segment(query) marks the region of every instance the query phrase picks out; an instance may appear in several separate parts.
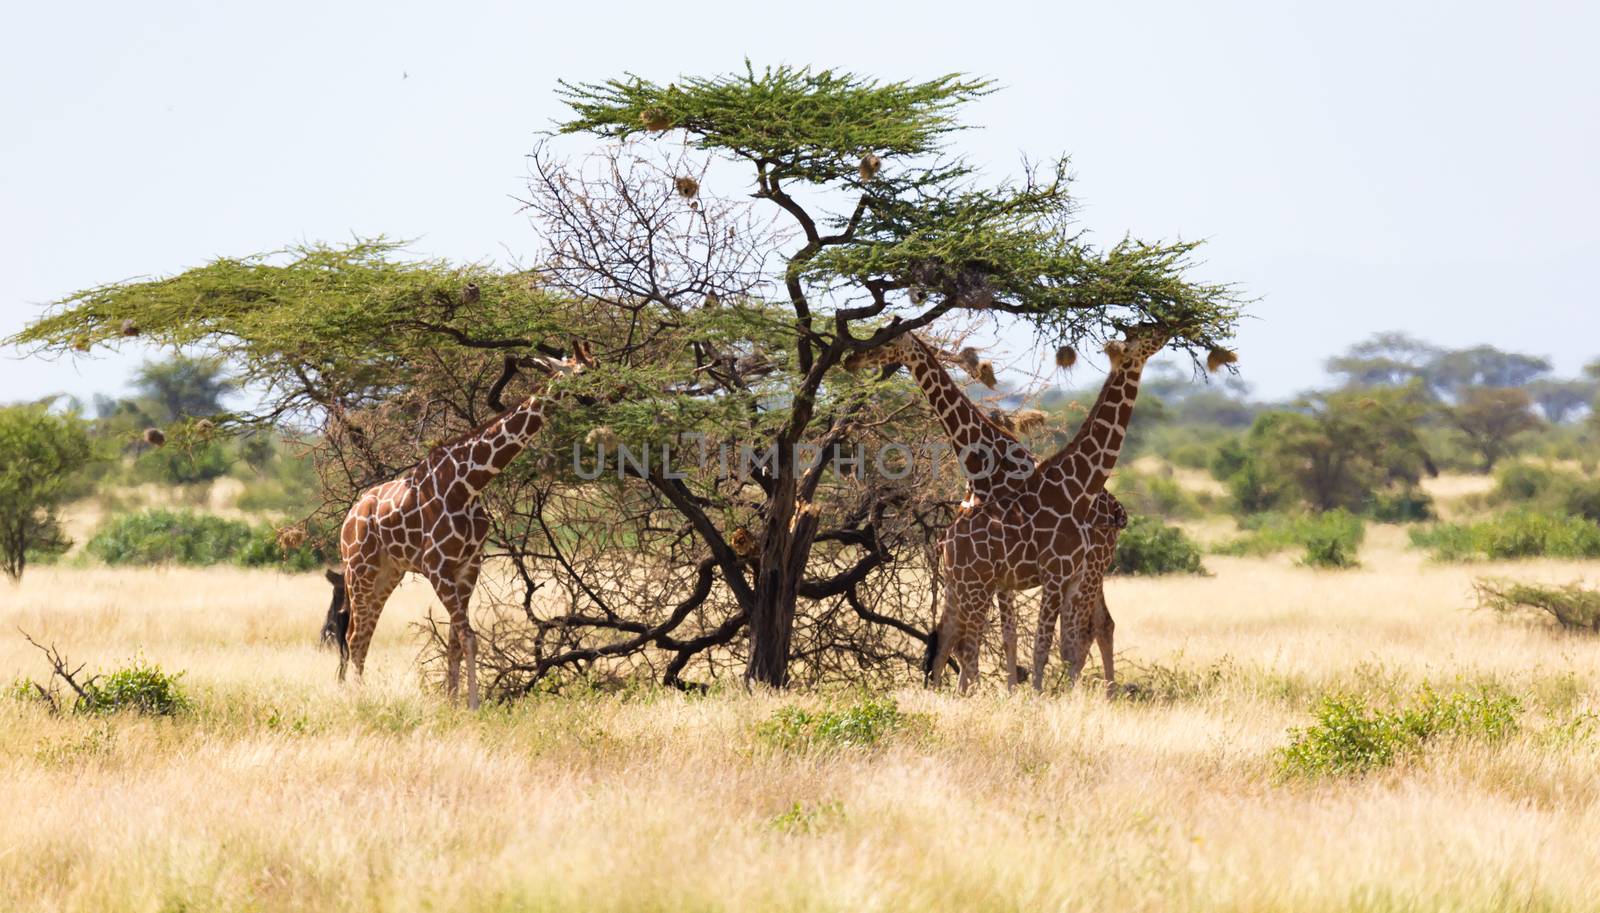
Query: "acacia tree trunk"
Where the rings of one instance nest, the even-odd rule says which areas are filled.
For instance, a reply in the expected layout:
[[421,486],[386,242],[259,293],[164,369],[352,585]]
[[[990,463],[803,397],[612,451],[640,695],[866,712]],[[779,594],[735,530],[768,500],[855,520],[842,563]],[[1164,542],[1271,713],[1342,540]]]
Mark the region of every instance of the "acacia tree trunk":
[[792,449],[784,446],[778,460],[778,472],[769,501],[770,506],[754,590],[753,603],[750,607],[750,645],[745,680],[782,688],[788,684],[788,666],[799,590],[804,576],[817,529],[818,513],[800,497],[799,472]]

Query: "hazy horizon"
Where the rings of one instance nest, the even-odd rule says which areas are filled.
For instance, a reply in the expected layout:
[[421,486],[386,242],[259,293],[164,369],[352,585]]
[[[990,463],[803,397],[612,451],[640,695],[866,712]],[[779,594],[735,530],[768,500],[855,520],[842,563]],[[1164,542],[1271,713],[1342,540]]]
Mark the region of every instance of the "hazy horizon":
[[[1343,6],[1292,10],[1273,5],[1091,7],[1034,13],[991,3],[972,21],[954,4],[925,4],[914,21],[888,8],[840,4],[776,30],[749,28],[748,5],[610,7],[599,31],[581,6],[549,11],[499,5],[449,11],[411,4],[288,5],[265,17],[202,5],[158,14],[115,4],[16,10],[0,70],[14,90],[0,101],[13,138],[0,149],[0,204],[12,267],[0,276],[0,337],[16,332],[47,302],[106,281],[176,272],[212,259],[376,233],[412,239],[415,254],[506,263],[534,248],[534,234],[514,202],[536,133],[562,114],[556,79],[597,80],[631,71],[659,79],[782,62],[844,68],[885,79],[924,78],[956,70],[994,78],[1002,89],[965,112],[974,129],[953,144],[1001,177],[1026,155],[1072,154],[1084,224],[1098,240],[1206,238],[1197,277],[1234,282],[1254,303],[1237,339],[1243,374],[1261,398],[1279,399],[1326,382],[1322,361],[1379,330],[1400,330],[1451,348],[1483,343],[1550,358],[1563,377],[1600,353],[1586,271],[1596,243],[1600,177],[1589,160],[1600,136],[1600,68],[1586,47],[1600,11],[1573,3],[1528,8]],[[120,355],[46,362],[0,351],[0,399],[120,392],[147,351],[136,344]],[[1015,352],[1028,337],[1015,332],[1004,343]]]

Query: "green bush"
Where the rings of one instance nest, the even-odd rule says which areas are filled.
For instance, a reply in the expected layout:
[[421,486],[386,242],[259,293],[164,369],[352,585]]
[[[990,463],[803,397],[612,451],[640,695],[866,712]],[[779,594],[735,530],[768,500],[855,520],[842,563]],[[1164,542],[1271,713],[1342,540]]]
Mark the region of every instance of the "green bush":
[[1533,508],[1545,513],[1566,514],[1600,523],[1600,480],[1588,479],[1578,474],[1529,463],[1513,463],[1502,467],[1496,474],[1496,485],[1486,498],[1490,504],[1509,504]]
[[1116,476],[1113,486],[1114,492],[1130,514],[1147,514],[1169,519],[1187,519],[1200,516],[1203,512],[1199,500],[1170,476],[1147,473],[1130,470]]
[[902,712],[893,699],[867,699],[842,708],[831,708],[813,711],[793,706],[782,707],[757,727],[757,736],[766,743],[788,751],[803,751],[844,747],[873,747],[894,731],[907,725],[914,717]]
[[126,711],[149,715],[170,716],[188,709],[190,704],[178,685],[183,673],[171,674],[163,672],[159,666],[146,664],[143,660],[136,660],[133,665],[123,668],[104,676],[97,676],[84,687],[86,694],[78,699],[75,708],[79,713],[102,714]]
[[1305,728],[1291,730],[1289,744],[1279,752],[1279,773],[1288,776],[1323,777],[1366,773],[1419,753],[1425,745],[1442,738],[1499,741],[1516,731],[1520,702],[1512,695],[1485,688],[1472,693],[1454,692],[1441,696],[1424,683],[1410,706],[1386,711],[1371,709],[1360,696],[1326,696],[1316,711],[1314,724]]
[[1313,567],[1346,568],[1358,566],[1359,547],[1364,540],[1364,522],[1360,517],[1340,509],[1319,514],[1291,515],[1272,513],[1249,516],[1239,522],[1247,534],[1214,548],[1215,553],[1237,556],[1265,556],[1297,547],[1305,549],[1300,563]]
[[1482,521],[1465,524],[1443,523],[1411,530],[1410,537],[1413,547],[1431,551],[1437,561],[1462,561],[1482,558],[1497,560],[1542,557],[1582,559],[1600,557],[1600,524],[1580,517],[1542,512],[1527,508],[1519,508]]
[[1419,488],[1406,487],[1395,491],[1376,493],[1366,511],[1373,521],[1383,523],[1409,523],[1431,520],[1436,518],[1432,498]]
[[1534,464],[1518,462],[1503,465],[1496,473],[1496,485],[1489,495],[1493,503],[1507,503],[1528,502],[1541,499],[1557,486],[1560,474],[1549,468]]
[[1300,563],[1308,566],[1326,568],[1350,568],[1359,566],[1358,553],[1364,538],[1364,523],[1360,518],[1343,510],[1334,510],[1311,516],[1301,529],[1300,541],[1306,549]]
[[1179,528],[1166,525],[1157,518],[1148,516],[1134,516],[1120,535],[1109,573],[1133,575],[1205,574],[1199,546]]
[[286,555],[277,547],[275,530],[269,525],[252,526],[248,523],[195,512],[154,509],[118,516],[104,523],[86,545],[88,555],[110,565],[178,564],[196,566],[231,563],[255,567],[273,566],[296,570],[308,570],[318,565],[318,558],[311,545],[303,545]]

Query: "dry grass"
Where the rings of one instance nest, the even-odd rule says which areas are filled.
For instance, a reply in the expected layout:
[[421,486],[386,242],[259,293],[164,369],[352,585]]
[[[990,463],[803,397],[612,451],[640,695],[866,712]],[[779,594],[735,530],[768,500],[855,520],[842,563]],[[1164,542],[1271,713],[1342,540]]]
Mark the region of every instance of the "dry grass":
[[[98,666],[141,654],[184,676],[197,708],[178,720],[56,718],[20,700],[0,699],[0,910],[1099,910],[1412,910],[1592,909],[1600,890],[1600,746],[1577,722],[1600,708],[1600,643],[1465,610],[1476,574],[1555,582],[1597,574],[1593,562],[1436,567],[1401,549],[1398,531],[1376,528],[1357,572],[1316,572],[1279,560],[1208,558],[1214,578],[1113,580],[1109,589],[1127,676],[1152,685],[1163,671],[1193,678],[1193,686],[1112,703],[1089,694],[950,697],[908,687],[893,695],[902,710],[927,715],[877,746],[795,754],[763,740],[757,727],[784,704],[820,704],[827,696],[720,693],[702,699],[652,692],[532,701],[470,715],[420,688],[408,621],[429,603],[427,587],[408,582],[386,613],[363,689],[337,687],[332,656],[312,646],[327,594],[321,578],[227,571],[107,571],[40,568],[0,595],[0,632],[23,628]],[[1417,761],[1364,778],[1308,783],[1275,777],[1274,753],[1327,690],[1394,693],[1426,679],[1438,684],[1491,681],[1519,695],[1525,707],[1522,731],[1504,744],[1441,744]],[[0,676],[42,673],[42,659],[16,635],[0,635]]]

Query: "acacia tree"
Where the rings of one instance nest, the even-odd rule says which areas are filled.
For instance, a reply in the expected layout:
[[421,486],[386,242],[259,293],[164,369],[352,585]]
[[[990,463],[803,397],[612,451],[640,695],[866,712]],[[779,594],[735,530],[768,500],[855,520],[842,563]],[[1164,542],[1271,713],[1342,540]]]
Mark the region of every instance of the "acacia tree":
[[[497,552],[516,569],[488,650],[513,689],[531,687],[552,670],[655,650],[666,657],[661,677],[677,681],[687,662],[739,662],[746,680],[782,686],[798,658],[814,679],[842,654],[863,668],[899,651],[885,637],[923,635],[907,618],[910,589],[926,594],[926,576],[900,574],[943,521],[921,462],[893,479],[827,460],[865,441],[919,442],[932,431],[916,395],[899,381],[855,380],[837,369],[845,354],[912,330],[938,331],[961,313],[1028,322],[1051,345],[1107,335],[1123,324],[1154,319],[1172,327],[1178,348],[1214,347],[1230,334],[1240,307],[1227,288],[1185,278],[1192,243],[1091,245],[1073,225],[1065,159],[998,186],[981,186],[974,167],[947,150],[959,106],[990,91],[988,84],[956,76],[890,84],[834,71],[747,68],[745,72],[662,85],[639,79],[561,86],[572,115],[560,132],[602,140],[595,153],[564,161],[556,139],[534,151],[527,205],[545,243],[531,270],[506,274],[480,266],[395,261],[393,246],[377,242],[215,263],[168,280],[96,288],[67,299],[17,339],[57,351],[116,340],[125,320],[159,342],[210,348],[265,394],[263,409],[231,417],[234,424],[297,422],[323,431],[318,452],[332,515],[359,489],[416,461],[419,447],[472,425],[520,391],[516,358],[576,335],[591,341],[599,366],[575,383],[536,445],[490,492]],[[628,463],[595,479],[574,477],[570,449],[614,442],[757,455],[728,471],[718,457],[672,472],[661,461]],[[550,615],[533,596],[553,579],[564,607]]]
[[1445,411],[1448,420],[1462,435],[1467,446],[1481,456],[1484,472],[1491,472],[1498,461],[1516,450],[1518,435],[1540,427],[1541,423],[1532,410],[1532,398],[1526,389],[1515,387],[1473,387],[1461,394],[1459,404]]
[[83,421],[72,415],[53,415],[41,404],[0,407],[0,568],[13,580],[19,580],[31,555],[59,552],[70,546],[61,529],[56,512],[61,502],[72,493],[77,481],[74,476],[91,460],[93,453]]
[[1415,431],[1431,410],[1419,381],[1406,386],[1335,391],[1302,399],[1295,411],[1271,411],[1256,418],[1241,447],[1230,450],[1221,462],[1237,501],[1247,511],[1268,509],[1287,496],[1297,498],[1319,512],[1340,508],[1363,510],[1385,488],[1415,489],[1423,473],[1435,474],[1434,466]]

